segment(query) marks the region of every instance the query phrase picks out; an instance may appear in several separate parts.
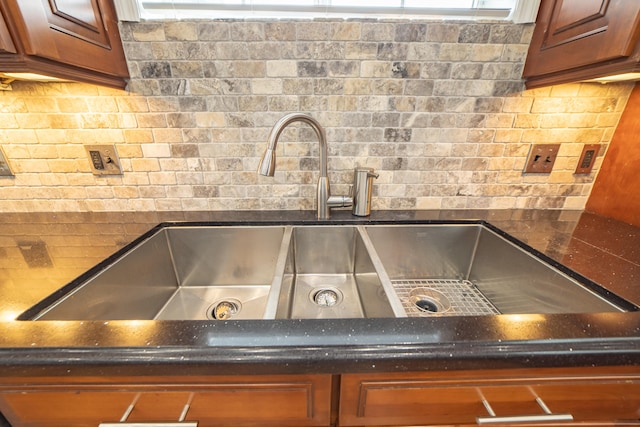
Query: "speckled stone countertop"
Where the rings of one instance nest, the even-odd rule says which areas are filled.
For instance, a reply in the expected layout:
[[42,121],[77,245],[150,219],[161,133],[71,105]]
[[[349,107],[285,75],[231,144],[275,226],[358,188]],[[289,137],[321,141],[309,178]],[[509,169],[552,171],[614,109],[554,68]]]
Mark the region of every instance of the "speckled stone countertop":
[[[388,319],[186,321],[113,321],[109,322],[41,321],[16,321],[17,315],[161,222],[189,221],[202,222],[288,222],[317,223],[314,212],[261,212],[97,213],[62,213],[2,214],[0,227],[0,375],[99,375],[207,374],[338,373],[349,372],[559,366],[618,365],[640,364],[640,312],[579,314],[515,315]],[[348,211],[334,211],[332,221],[348,222],[395,221],[423,222],[474,219],[484,220],[636,305],[640,305],[640,229],[620,222],[579,211],[498,210],[494,211],[382,211],[365,218],[352,217]]]

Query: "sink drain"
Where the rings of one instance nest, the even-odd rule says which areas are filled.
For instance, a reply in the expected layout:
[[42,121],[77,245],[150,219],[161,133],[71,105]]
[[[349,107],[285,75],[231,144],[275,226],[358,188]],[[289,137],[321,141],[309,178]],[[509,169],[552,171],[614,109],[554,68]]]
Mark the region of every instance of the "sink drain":
[[338,289],[332,288],[324,288],[313,292],[310,295],[311,301],[315,304],[319,306],[326,307],[330,307],[334,306],[338,304],[342,301],[342,293]]
[[451,307],[451,303],[445,295],[438,291],[431,288],[414,288],[409,294],[409,302],[418,309],[420,313],[425,315],[436,314],[441,314],[447,312]]
[[211,305],[207,311],[207,318],[214,320],[228,320],[239,312],[241,308],[240,302],[236,300],[223,300],[215,303]]

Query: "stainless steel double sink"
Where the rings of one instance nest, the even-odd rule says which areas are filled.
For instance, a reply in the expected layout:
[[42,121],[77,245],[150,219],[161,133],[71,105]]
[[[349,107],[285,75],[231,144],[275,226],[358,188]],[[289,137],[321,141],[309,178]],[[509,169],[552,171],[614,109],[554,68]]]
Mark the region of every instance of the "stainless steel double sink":
[[521,242],[485,223],[457,223],[453,224],[267,225],[245,226],[169,224],[158,227],[24,313],[20,320],[208,320],[400,317],[550,313],[617,312],[635,309],[633,305],[560,265],[556,265]]

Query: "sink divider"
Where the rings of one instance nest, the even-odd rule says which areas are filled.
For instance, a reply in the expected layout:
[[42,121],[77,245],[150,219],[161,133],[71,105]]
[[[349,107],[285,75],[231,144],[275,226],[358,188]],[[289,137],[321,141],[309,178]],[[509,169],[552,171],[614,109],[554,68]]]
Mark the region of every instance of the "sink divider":
[[[264,314],[263,319],[275,319],[277,315],[278,306],[284,280],[288,254],[293,243],[293,235],[294,229],[299,226],[285,226],[285,230],[278,255],[276,266],[269,293]],[[396,293],[389,277],[385,270],[381,261],[364,227],[357,224],[356,228],[364,244],[376,272],[378,276],[395,317],[408,317],[402,303]]]
[[286,267],[288,253],[293,240],[292,235],[294,226],[285,226],[285,230],[283,235],[277,260],[273,279],[272,279],[270,291],[268,296],[263,319],[275,319],[276,315]]
[[356,226],[356,227],[368,252],[372,263],[377,273],[392,309],[395,317],[408,317],[401,301],[398,297],[396,293],[389,277],[377,253],[373,244],[370,239],[363,225]]

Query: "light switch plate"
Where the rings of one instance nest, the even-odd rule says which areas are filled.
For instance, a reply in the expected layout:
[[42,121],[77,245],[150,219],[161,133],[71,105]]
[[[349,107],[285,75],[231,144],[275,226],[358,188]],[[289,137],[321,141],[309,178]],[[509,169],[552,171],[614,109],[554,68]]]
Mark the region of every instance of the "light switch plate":
[[0,176],[11,177],[15,176],[14,175],[11,170],[5,155],[4,152],[0,146]]
[[87,154],[92,172],[95,175],[118,175],[122,174],[122,171],[118,154],[114,145],[101,144],[99,145],[85,145],[85,149]]
[[550,173],[552,170],[561,144],[534,144],[531,148],[527,162],[523,173]]

